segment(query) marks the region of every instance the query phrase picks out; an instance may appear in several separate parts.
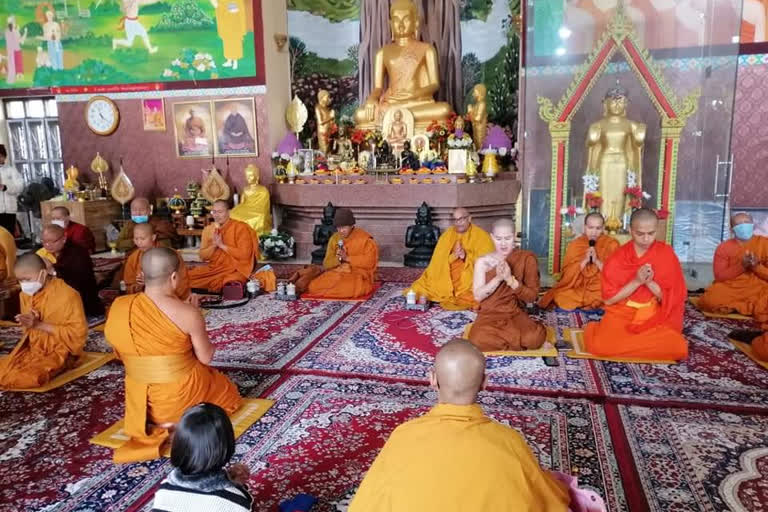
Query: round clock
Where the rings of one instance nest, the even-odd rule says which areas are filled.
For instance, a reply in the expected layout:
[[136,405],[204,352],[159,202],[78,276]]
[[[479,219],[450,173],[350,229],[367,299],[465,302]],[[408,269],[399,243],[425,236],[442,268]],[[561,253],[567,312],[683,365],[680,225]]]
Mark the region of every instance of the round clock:
[[118,125],[119,121],[119,111],[115,103],[110,99],[104,96],[94,96],[88,102],[85,111],[86,122],[90,130],[99,135],[108,135],[114,132]]

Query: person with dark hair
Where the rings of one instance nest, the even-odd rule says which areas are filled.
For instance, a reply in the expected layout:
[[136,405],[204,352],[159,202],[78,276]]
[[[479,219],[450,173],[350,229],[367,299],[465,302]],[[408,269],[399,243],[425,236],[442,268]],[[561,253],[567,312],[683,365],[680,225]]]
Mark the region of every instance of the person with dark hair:
[[71,243],[82,247],[92,254],[95,252],[95,238],[91,230],[86,226],[71,220],[69,209],[63,206],[59,206],[51,209],[51,223],[59,226],[65,230],[67,238]]
[[16,232],[16,214],[18,210],[18,197],[22,192],[24,188],[24,181],[22,176],[16,168],[16,167],[7,163],[7,152],[4,145],[0,143],[0,225],[13,234]]
[[250,475],[247,466],[236,464],[225,470],[226,465],[234,454],[235,438],[232,424],[225,411],[216,405],[208,403],[202,403],[186,410],[177,425],[172,442],[171,461],[174,469],[161,484],[154,498],[152,512],[250,512],[253,500],[247,489],[247,481]]

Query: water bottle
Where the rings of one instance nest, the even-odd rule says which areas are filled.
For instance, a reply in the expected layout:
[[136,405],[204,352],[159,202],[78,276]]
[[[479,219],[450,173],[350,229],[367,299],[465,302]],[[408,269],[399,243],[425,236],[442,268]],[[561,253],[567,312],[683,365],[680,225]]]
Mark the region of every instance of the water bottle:
[[415,305],[416,303],[416,294],[414,290],[410,289],[407,294],[406,297],[408,306],[409,305]]
[[286,292],[289,297],[295,297],[296,295],[296,288],[294,283],[288,283],[286,287]]

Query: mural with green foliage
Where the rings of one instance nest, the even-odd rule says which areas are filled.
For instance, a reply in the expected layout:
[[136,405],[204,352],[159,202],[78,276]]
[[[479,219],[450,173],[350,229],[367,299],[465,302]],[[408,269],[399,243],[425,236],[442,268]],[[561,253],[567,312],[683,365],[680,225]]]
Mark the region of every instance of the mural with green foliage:
[[252,0],[0,0],[0,78],[0,88],[17,88],[63,86],[108,85],[256,77]]

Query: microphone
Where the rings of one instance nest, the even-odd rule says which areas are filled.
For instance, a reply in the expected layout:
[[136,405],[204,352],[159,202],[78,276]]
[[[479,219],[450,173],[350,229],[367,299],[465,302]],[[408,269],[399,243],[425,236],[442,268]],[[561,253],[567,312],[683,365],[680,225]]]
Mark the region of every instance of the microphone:
[[[595,247],[596,243],[596,241],[591,239],[589,241],[589,247],[591,248]],[[592,264],[593,262],[593,257],[590,255],[589,263]]]

